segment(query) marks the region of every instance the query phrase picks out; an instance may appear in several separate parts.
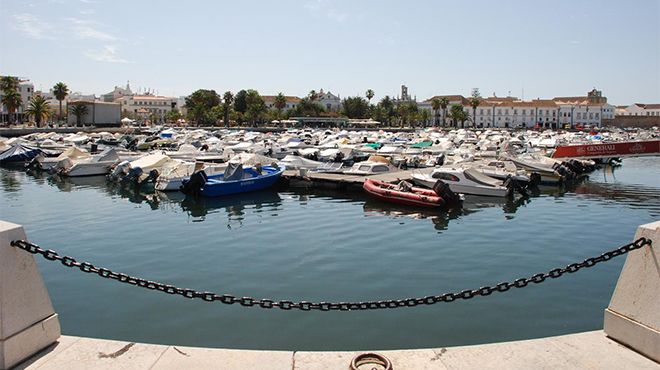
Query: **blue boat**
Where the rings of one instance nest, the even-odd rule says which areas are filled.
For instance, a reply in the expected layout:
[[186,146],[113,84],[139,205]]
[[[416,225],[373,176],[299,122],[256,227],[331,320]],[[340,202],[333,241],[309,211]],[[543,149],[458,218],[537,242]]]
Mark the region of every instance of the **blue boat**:
[[18,143],[16,143],[8,149],[0,154],[0,163],[13,162],[24,162],[29,161],[34,158],[38,155],[42,153],[42,149],[32,147]]
[[209,197],[216,197],[260,190],[268,188],[274,185],[279,179],[284,169],[271,166],[265,166],[257,168],[244,168],[239,164],[231,164],[231,162],[223,174],[208,176],[202,171],[195,174],[188,181],[184,181],[181,191],[187,194],[198,195]]

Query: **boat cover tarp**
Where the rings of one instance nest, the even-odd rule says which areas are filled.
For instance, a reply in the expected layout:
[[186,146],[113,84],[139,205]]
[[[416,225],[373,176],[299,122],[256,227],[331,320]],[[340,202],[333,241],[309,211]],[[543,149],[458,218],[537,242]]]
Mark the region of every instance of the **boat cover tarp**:
[[234,156],[228,161],[231,162],[240,163],[247,166],[266,165],[272,164],[277,162],[277,160],[273,158],[261,155],[254,153],[241,153]]
[[131,168],[139,167],[143,169],[144,173],[146,173],[152,169],[160,168],[171,159],[168,156],[163,154],[151,154],[130,162]]
[[73,146],[65,150],[56,159],[61,160],[65,158],[69,158],[73,160],[78,159],[87,158],[91,156],[89,153],[75,146]]
[[36,156],[41,153],[41,149],[31,147],[18,143],[17,144],[11,145],[11,147],[0,154],[0,162],[4,162],[25,161],[30,160]]
[[321,162],[315,161],[305,158],[293,155],[287,155],[279,162],[283,165],[288,169],[294,169],[305,168],[309,169],[318,168],[323,163]]
[[223,181],[233,181],[240,180],[243,178],[244,170],[243,172],[243,167],[241,163],[235,163],[229,162],[223,176]]
[[483,185],[495,187],[500,187],[502,182],[499,180],[490,177],[481,173],[478,170],[471,168],[464,170],[464,173],[467,178],[473,181]]
[[98,155],[94,157],[93,161],[95,162],[114,161],[118,161],[119,157],[115,149],[113,148],[109,148],[104,151]]
[[424,148],[429,147],[433,145],[433,141],[421,141],[410,146],[413,148]]

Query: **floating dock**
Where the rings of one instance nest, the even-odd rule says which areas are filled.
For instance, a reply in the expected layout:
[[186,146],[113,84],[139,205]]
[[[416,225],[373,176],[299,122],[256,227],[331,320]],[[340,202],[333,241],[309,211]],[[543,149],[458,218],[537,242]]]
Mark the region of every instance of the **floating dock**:
[[333,173],[315,172],[308,171],[302,175],[300,170],[285,170],[282,175],[282,180],[288,187],[295,188],[303,188],[308,189],[315,188],[339,190],[350,190],[361,189],[366,177],[385,182],[395,182],[403,180],[411,180],[413,172],[417,173],[427,171],[430,169],[415,169],[413,170],[399,170],[387,172],[382,174],[365,176]]

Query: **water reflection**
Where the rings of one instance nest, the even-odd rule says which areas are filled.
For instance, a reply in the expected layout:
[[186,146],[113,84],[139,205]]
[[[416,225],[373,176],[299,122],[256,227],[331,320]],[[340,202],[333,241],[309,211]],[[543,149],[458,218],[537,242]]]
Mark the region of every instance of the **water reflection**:
[[366,216],[386,216],[395,218],[402,217],[407,217],[415,219],[429,219],[433,224],[435,229],[440,232],[446,230],[451,221],[478,212],[483,209],[495,207],[502,208],[508,219],[511,218],[518,208],[527,204],[532,200],[528,197],[507,198],[474,196],[466,196],[461,206],[446,209],[442,208],[423,208],[413,207],[384,202],[374,199],[367,199],[364,204],[363,208]]
[[251,212],[258,213],[265,209],[276,209],[281,205],[282,201],[278,192],[273,190],[265,190],[255,192],[240,194],[224,197],[211,198],[186,196],[178,192],[170,193],[161,193],[160,196],[165,197],[174,202],[178,201],[183,211],[194,219],[194,223],[204,221],[209,214],[222,212],[226,212],[228,219],[227,227],[231,229],[237,225],[240,227],[246,215],[246,208],[250,208]]

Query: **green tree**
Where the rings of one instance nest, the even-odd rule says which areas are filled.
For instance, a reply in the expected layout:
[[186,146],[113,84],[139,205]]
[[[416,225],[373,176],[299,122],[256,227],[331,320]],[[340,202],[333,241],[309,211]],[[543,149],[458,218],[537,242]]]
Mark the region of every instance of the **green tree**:
[[447,108],[449,105],[449,99],[445,97],[441,98],[440,99],[440,107],[442,108],[443,112],[443,117],[442,126],[444,127],[446,124],[446,112]]
[[166,112],[164,117],[166,121],[167,122],[173,124],[177,122],[178,120],[182,118],[182,116],[180,112],[176,109],[172,109],[171,111],[167,112]]
[[70,104],[69,107],[69,114],[74,115],[76,118],[76,125],[78,126],[82,126],[82,117],[88,114],[89,112],[87,105],[83,104]]
[[306,97],[301,99],[301,100],[293,111],[293,115],[297,116],[301,116],[310,117],[310,116],[315,117],[319,116],[320,114],[324,112],[324,108],[319,104],[312,100],[308,97]]
[[265,118],[265,114],[267,110],[265,103],[263,99],[260,95],[257,90],[251,89],[247,91],[246,100],[246,108],[245,117],[250,121],[253,126],[255,126]]
[[389,96],[384,96],[386,97],[382,98],[378,105],[383,111],[383,116],[384,114],[386,124],[389,126],[391,123],[392,118],[396,115],[394,103],[393,102]]
[[374,96],[374,91],[372,89],[368,89],[365,94],[366,97],[369,103],[369,105],[371,100]]
[[440,99],[436,98],[433,98],[431,101],[431,105],[434,112],[434,122],[433,126],[437,126],[438,116],[438,112],[441,106],[441,104]]
[[67,85],[62,82],[59,82],[53,86],[53,93],[56,99],[58,100],[59,104],[59,110],[58,119],[61,120],[63,116],[62,113],[62,102],[66,97],[69,93],[69,89],[68,89]]
[[357,118],[365,118],[368,116],[369,108],[369,103],[362,97],[357,96],[355,97],[351,97],[345,98],[342,102],[342,106],[343,114],[352,119]]
[[473,112],[472,118],[473,122],[473,127],[477,128],[476,127],[477,123],[476,122],[476,110],[479,105],[480,105],[481,101],[481,97],[478,88],[474,88],[476,89],[473,89],[472,96],[469,102],[469,103],[472,108]]
[[1,76],[0,79],[0,88],[3,92],[7,93],[11,91],[18,91],[19,86],[20,82],[18,78],[13,76]]
[[419,111],[418,118],[423,123],[425,127],[430,118],[430,113],[429,111],[425,109],[422,109]]
[[30,117],[34,117],[37,127],[41,127],[41,123],[49,118],[51,114],[51,110],[49,104],[42,95],[36,95],[31,99],[25,112]]
[[277,120],[281,119],[281,114],[282,110],[286,107],[287,100],[286,102],[286,97],[281,92],[275,97],[274,104],[275,109],[276,107],[277,115]]
[[236,117],[239,124],[243,122],[244,116],[247,110],[247,90],[241,90],[234,96],[234,110],[238,113]]
[[22,101],[21,96],[19,92],[15,90],[3,90],[4,92],[2,99],[2,103],[6,108],[9,114],[9,124],[13,123],[12,116],[17,110],[21,105]]
[[220,96],[213,90],[199,89],[189,96],[185,98],[185,105],[188,111],[188,117],[198,125],[203,124],[205,125],[214,123],[213,119],[210,113],[213,107],[220,105]]
[[468,116],[464,109],[462,105],[458,104],[455,104],[451,106],[450,111],[450,116],[453,122],[454,126],[458,127],[458,122],[461,122],[461,127],[464,128],[464,123],[468,118]]
[[231,91],[226,91],[223,96],[223,121],[226,128],[230,127],[229,126],[229,118],[231,111],[232,104],[234,100],[234,97]]

